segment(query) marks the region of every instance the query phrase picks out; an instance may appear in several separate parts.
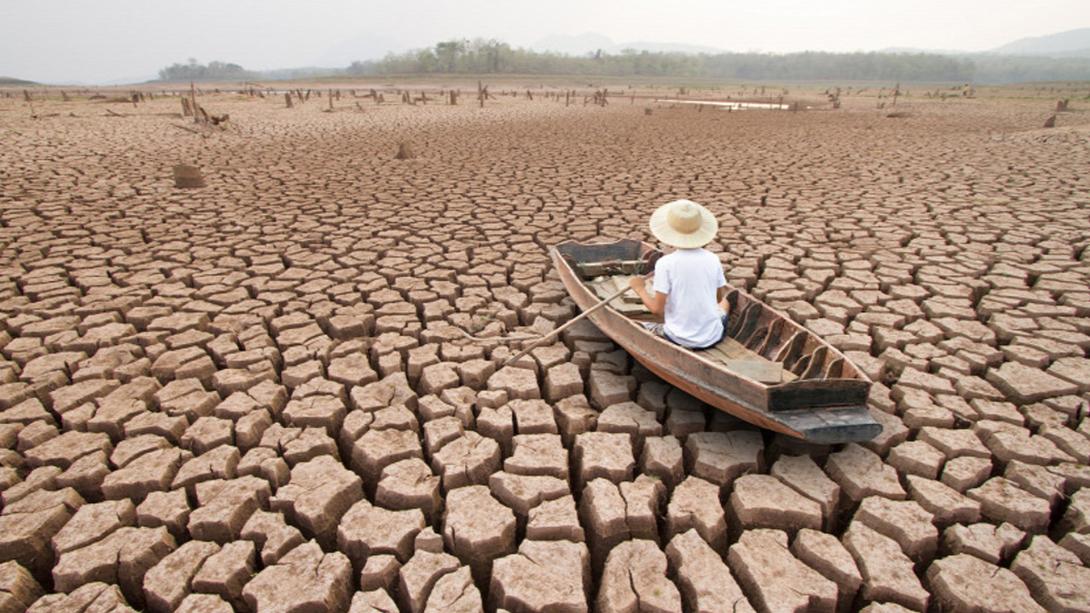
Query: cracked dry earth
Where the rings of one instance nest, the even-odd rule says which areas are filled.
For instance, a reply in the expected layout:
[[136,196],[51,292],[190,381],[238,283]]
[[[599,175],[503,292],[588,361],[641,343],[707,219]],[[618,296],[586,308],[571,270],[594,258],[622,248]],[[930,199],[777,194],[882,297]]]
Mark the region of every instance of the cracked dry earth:
[[[161,99],[106,117],[101,103],[52,101],[38,106],[61,114],[31,121],[21,100],[0,99],[0,611],[581,611],[1090,610],[1090,174],[1090,117],[1068,112],[1053,131],[1038,129],[1051,101],[991,97],[941,102],[910,98],[911,118],[887,119],[870,100],[849,98],[837,113],[714,112],[617,102],[604,109],[503,97],[486,107],[370,105],[323,114],[324,100],[286,109],[277,100],[203,95],[201,105],[231,115],[230,129],[204,137],[174,128],[177,99]],[[517,365],[496,371],[510,349],[464,342],[452,325],[494,334],[552,329],[576,313],[546,259],[546,247],[565,238],[646,237],[647,216],[658,204],[682,195],[709,205],[722,224],[715,243],[732,281],[785,310],[850,355],[875,381],[869,405],[885,430],[869,443],[818,448],[755,430],[659,382],[590,325],[577,326]],[[181,161],[202,167],[208,188],[175,190],[170,168]],[[411,142],[418,159],[392,159],[400,140]]]

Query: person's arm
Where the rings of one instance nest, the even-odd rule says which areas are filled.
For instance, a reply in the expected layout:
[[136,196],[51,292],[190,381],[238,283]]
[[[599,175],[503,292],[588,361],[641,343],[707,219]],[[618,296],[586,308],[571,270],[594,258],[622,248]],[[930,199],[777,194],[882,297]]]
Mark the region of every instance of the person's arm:
[[717,302],[725,313],[729,314],[730,306],[725,300],[728,290],[722,263],[717,258],[716,265],[717,278],[716,283],[717,287],[716,292],[716,298]]
[[663,315],[668,294],[660,292],[655,292],[653,296],[647,291],[645,279],[639,276],[635,276],[630,279],[629,284],[632,289],[638,294],[646,308],[654,315],[659,316]]

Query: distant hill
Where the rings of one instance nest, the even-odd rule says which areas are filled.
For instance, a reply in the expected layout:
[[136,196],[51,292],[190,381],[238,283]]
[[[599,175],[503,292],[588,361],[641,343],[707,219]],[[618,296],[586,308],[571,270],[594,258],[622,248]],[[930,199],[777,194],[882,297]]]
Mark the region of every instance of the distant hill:
[[668,42],[659,42],[636,41],[632,42],[620,43],[615,46],[618,51],[627,49],[631,49],[639,51],[695,54],[702,53],[713,54],[724,53],[723,49],[707,46],[684,43]]
[[968,55],[971,53],[962,50],[946,49],[937,49],[910,47],[885,47],[877,50],[877,53],[910,54],[933,54],[949,56],[957,56]]
[[[936,49],[905,47],[889,47],[878,50],[879,53],[934,54],[954,57],[975,56],[983,54],[1011,56],[1070,58],[1090,58],[1090,28],[1082,28],[1042,36],[1022,38],[984,52],[974,52],[952,49]],[[594,31],[576,35],[552,35],[541,39],[530,45],[530,49],[541,52],[554,52],[577,56],[583,56],[599,51],[615,54],[627,49],[652,52],[674,52],[694,54],[717,54],[727,52],[723,49],[709,46],[670,42],[639,41],[618,43],[606,36]]]
[[31,81],[19,79],[11,77],[0,76],[0,86],[7,86],[30,85],[37,85],[37,83]]
[[991,50],[992,53],[1007,55],[1066,57],[1077,57],[1090,58],[1090,28],[1081,28],[1043,36],[1022,38]]
[[529,46],[533,50],[543,52],[553,52],[574,55],[581,55],[601,49],[605,51],[613,50],[614,42],[608,37],[600,34],[587,32],[579,35],[553,35],[542,38]]

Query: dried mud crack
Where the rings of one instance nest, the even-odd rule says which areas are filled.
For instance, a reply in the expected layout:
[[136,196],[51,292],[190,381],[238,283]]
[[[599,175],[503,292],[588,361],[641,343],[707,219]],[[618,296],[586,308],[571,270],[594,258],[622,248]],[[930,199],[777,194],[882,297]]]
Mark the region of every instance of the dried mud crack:
[[[1090,192],[1090,118],[1081,112],[1064,113],[1059,128],[1039,130],[1049,92],[983,88],[975,100],[904,98],[909,115],[888,120],[867,96],[846,97],[838,112],[703,111],[660,103],[652,114],[625,98],[607,106],[566,106],[559,97],[499,95],[485,107],[385,103],[335,109],[225,93],[203,93],[201,103],[231,116],[227,129],[198,134],[170,127],[176,97],[158,95],[124,117],[108,117],[86,100],[42,101],[33,120],[14,97],[0,102],[0,465],[0,610],[283,611],[591,611],[1090,610]],[[721,221],[714,243],[731,281],[786,312],[850,356],[875,382],[867,404],[884,431],[868,443],[821,447],[759,431],[664,384],[591,325],[576,326],[511,366],[501,367],[518,347],[467,341],[460,330],[483,336],[547,333],[577,314],[547,259],[547,248],[563,239],[646,238],[649,212],[676,196],[704,202]],[[172,169],[180,163],[199,167],[205,187],[177,189]]]

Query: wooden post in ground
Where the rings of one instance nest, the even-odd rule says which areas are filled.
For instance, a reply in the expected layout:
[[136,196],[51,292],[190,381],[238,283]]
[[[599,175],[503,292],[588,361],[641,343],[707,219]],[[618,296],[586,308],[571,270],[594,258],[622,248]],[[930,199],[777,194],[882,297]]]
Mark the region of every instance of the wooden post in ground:
[[191,111],[195,119],[195,123],[200,123],[200,116],[196,100],[196,91],[194,83],[191,80],[190,95],[190,103]]
[[395,155],[395,159],[400,160],[414,159],[415,155],[410,145],[406,142],[403,141],[398,143],[398,149]]

